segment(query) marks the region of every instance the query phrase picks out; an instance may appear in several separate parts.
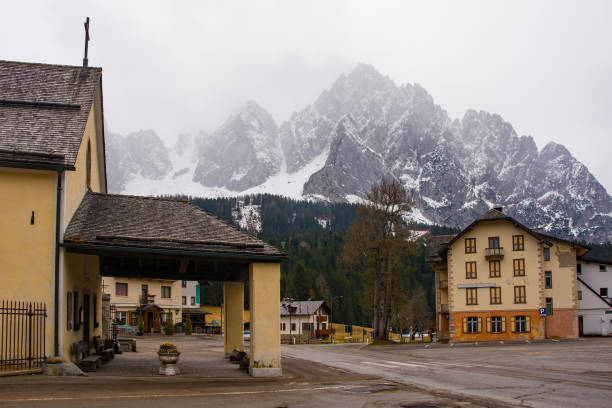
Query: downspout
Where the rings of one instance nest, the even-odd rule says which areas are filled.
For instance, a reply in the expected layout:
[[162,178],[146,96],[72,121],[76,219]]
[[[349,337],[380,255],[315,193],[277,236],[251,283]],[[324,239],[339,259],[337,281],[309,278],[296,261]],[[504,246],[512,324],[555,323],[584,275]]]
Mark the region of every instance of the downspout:
[[62,179],[63,171],[58,170],[57,175],[56,212],[56,223],[55,230],[56,234],[55,249],[54,292],[54,356],[60,356],[59,343],[59,333],[60,327],[59,318],[60,274],[59,266],[60,250],[61,227],[60,223],[61,207]]

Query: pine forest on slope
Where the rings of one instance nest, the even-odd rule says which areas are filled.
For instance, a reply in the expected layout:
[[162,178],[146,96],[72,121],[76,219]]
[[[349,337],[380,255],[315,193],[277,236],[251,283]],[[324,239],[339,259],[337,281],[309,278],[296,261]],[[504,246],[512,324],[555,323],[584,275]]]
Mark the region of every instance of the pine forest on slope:
[[413,222],[464,227],[494,204],[502,204],[505,211],[531,227],[543,229],[551,233],[593,241],[608,241],[612,230],[612,198],[583,164],[578,161],[561,144],[549,143],[539,152],[531,136],[518,136],[512,126],[498,115],[470,110],[460,119],[451,119],[422,86],[407,84],[399,86],[369,65],[360,64],[348,75],[342,75],[310,105],[295,113],[278,127],[268,112],[254,102],[250,102],[229,117],[219,129],[210,134],[180,135],[174,147],[168,148],[152,130],[136,132],[123,136],[107,132],[109,188],[114,192],[150,195],[175,194],[209,197],[266,193],[301,199],[335,202],[359,202],[373,183],[385,176],[401,180],[412,196],[415,205],[410,217]]

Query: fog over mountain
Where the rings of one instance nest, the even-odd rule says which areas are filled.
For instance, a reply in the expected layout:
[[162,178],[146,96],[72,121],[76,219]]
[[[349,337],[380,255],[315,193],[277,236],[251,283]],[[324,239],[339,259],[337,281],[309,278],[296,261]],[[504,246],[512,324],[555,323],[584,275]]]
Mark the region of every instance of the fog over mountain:
[[196,196],[237,195],[268,192],[303,199],[353,202],[364,198],[371,184],[384,176],[398,179],[407,187],[414,201],[414,209],[410,216],[415,221],[463,227],[496,203],[503,205],[506,212],[532,227],[540,227],[552,233],[592,240],[608,240],[612,231],[612,198],[583,164],[578,161],[560,144],[550,143],[539,151],[532,137],[517,135],[513,127],[499,115],[470,110],[460,119],[451,119],[421,85],[413,84],[398,85],[369,65],[361,64],[347,75],[342,75],[312,103],[278,126],[269,113],[255,102],[247,102],[211,134],[181,135],[174,147],[165,146],[153,130],[135,132],[124,137],[107,132],[109,189],[114,192],[151,195],[164,194],[187,194]]

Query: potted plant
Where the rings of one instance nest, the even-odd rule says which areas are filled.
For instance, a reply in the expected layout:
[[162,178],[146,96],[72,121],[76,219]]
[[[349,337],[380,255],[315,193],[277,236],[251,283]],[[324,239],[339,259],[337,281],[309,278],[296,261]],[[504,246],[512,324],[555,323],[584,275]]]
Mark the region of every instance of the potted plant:
[[159,374],[171,376],[176,375],[180,373],[177,364],[179,357],[180,353],[174,343],[166,342],[161,344],[158,351],[158,355],[160,362]]

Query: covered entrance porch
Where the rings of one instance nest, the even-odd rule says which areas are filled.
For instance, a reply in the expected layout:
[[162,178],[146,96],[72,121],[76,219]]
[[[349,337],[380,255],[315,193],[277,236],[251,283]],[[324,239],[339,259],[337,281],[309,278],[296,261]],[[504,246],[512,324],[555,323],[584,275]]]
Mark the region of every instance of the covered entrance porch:
[[243,324],[245,282],[248,282],[251,319],[251,334],[249,355],[250,373],[254,376],[278,376],[282,375],[280,348],[280,262],[286,257],[281,251],[201,210],[188,202],[166,199],[88,193],[67,228],[62,246],[65,251],[96,256],[99,261],[100,275],[112,277],[199,281],[203,283],[213,281],[223,281],[224,308],[223,313],[225,328],[223,349],[226,355],[235,350],[244,351]]

